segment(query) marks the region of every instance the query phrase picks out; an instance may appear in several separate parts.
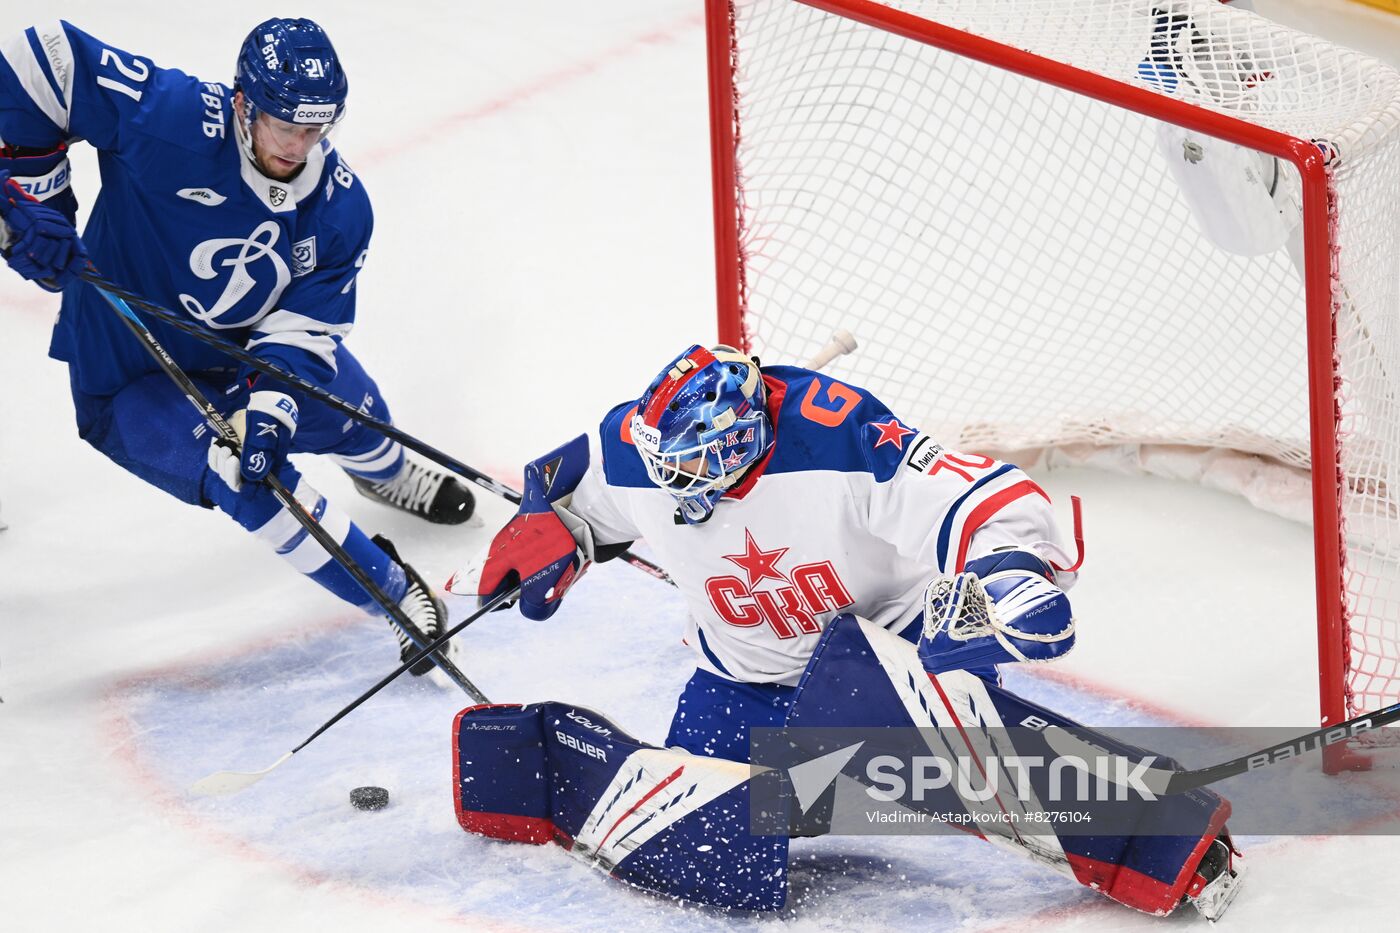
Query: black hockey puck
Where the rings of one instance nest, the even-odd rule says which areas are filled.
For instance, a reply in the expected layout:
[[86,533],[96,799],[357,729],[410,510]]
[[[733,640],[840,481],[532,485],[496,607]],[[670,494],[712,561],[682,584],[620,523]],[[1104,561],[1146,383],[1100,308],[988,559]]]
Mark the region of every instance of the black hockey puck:
[[386,808],[389,803],[389,794],[385,788],[376,786],[364,786],[355,788],[350,791],[350,801],[355,808],[362,810],[380,810]]

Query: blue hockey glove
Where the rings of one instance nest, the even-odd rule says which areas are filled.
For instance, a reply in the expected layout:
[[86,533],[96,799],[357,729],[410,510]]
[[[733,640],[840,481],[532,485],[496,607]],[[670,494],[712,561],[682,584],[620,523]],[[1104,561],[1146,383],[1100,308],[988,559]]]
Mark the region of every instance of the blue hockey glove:
[[1053,660],[1069,652],[1075,641],[1075,623],[1067,595],[1055,584],[1052,567],[1033,552],[1007,548],[968,562],[964,572],[935,580],[926,591],[923,635],[917,649],[925,670],[935,674],[957,669],[973,669],[1005,662]]
[[22,276],[51,291],[61,291],[87,263],[87,254],[73,221],[63,208],[72,199],[54,198],[56,206],[39,201],[26,190],[23,182],[32,180],[12,176],[9,170],[0,167],[0,219],[4,220],[0,234],[0,248],[10,266]]
[[495,536],[480,565],[476,591],[480,605],[519,584],[521,588],[520,609],[523,616],[535,620],[546,620],[557,610],[564,595],[595,560],[591,526],[563,506],[552,505],[576,489],[588,464],[588,440],[582,435],[563,446],[526,466],[522,503],[515,517]]
[[76,227],[79,204],[71,186],[71,172],[66,144],[60,143],[51,147],[32,147],[0,145],[0,172],[5,172],[27,195],[62,213]]
[[228,420],[241,439],[241,455],[236,456],[231,446],[221,438],[212,442],[209,451],[209,466],[236,492],[240,490],[243,481],[259,482],[270,472],[277,472],[285,460],[297,427],[298,411],[296,403],[290,396],[277,391],[261,390],[251,392],[245,407],[235,412]]

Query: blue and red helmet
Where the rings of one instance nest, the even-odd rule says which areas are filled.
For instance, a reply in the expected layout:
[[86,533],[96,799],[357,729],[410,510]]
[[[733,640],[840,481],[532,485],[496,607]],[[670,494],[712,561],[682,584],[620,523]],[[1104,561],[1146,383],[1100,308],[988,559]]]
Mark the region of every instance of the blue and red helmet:
[[707,349],[695,344],[666,366],[641,398],[631,424],[631,434],[651,480],[678,500],[682,517],[690,525],[707,520],[719,500],[743,475],[771,449],[775,437],[766,407],[767,394],[757,361],[730,347],[722,345]]
[[243,42],[237,59],[234,86],[256,110],[287,123],[331,127],[343,116],[348,92],[348,82],[332,43],[323,29],[310,19],[272,18],[255,27]]

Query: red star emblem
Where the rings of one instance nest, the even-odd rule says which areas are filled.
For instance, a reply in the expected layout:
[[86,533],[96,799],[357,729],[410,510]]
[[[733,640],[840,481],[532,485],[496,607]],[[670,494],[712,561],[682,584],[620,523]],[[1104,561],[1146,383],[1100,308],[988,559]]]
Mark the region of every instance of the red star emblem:
[[729,560],[744,570],[748,578],[748,585],[751,590],[764,579],[771,578],[786,583],[790,582],[784,574],[777,570],[775,565],[787,552],[790,548],[781,548],[765,551],[759,548],[746,528],[746,550],[742,555],[724,555],[724,559]]
[[741,465],[743,459],[737,450],[723,459],[722,464],[726,470],[731,470]]
[[904,437],[917,433],[913,430],[905,427],[892,417],[887,423],[871,423],[879,432],[879,436],[874,445],[877,449],[888,442],[894,444],[898,450],[902,451]]

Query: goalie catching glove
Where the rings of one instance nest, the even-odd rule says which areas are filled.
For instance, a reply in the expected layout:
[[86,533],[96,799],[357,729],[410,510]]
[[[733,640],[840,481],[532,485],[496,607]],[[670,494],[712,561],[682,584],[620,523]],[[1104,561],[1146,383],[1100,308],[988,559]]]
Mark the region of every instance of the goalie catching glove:
[[[526,466],[521,506],[509,523],[498,532],[486,550],[469,567],[449,580],[446,589],[456,595],[476,594],[479,606],[520,585],[520,611],[526,618],[541,621],[553,616],[567,590],[584,574],[595,558],[592,528],[566,508],[568,497],[582,479],[588,463],[588,436],[582,435]],[[507,608],[513,603],[507,602],[497,608]]]
[[1067,595],[1055,583],[1051,565],[1031,551],[1006,548],[968,562],[964,572],[935,580],[926,590],[923,634],[918,645],[919,658],[927,671],[934,674],[1007,662],[1055,660],[1072,650],[1075,638],[1075,624]]

